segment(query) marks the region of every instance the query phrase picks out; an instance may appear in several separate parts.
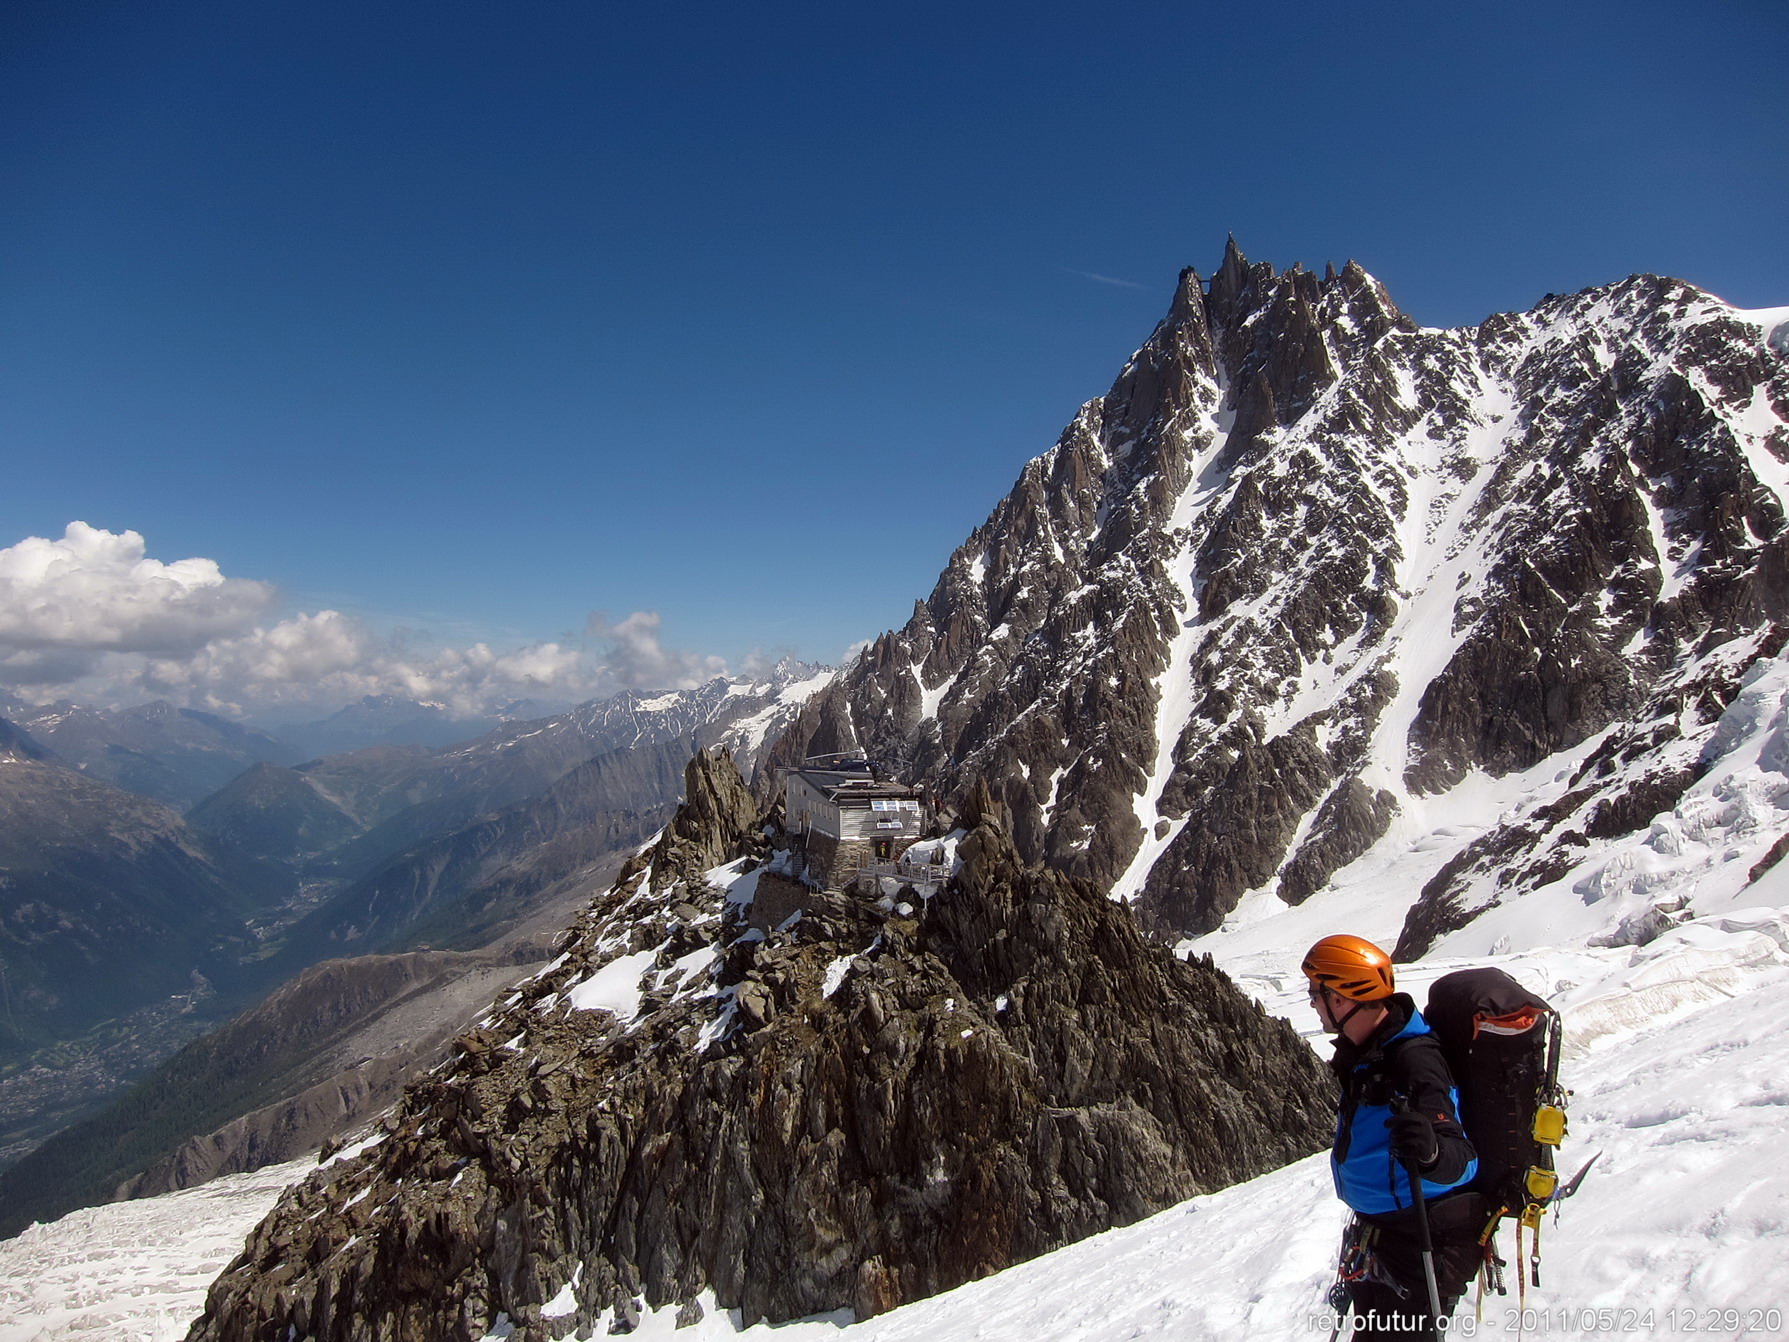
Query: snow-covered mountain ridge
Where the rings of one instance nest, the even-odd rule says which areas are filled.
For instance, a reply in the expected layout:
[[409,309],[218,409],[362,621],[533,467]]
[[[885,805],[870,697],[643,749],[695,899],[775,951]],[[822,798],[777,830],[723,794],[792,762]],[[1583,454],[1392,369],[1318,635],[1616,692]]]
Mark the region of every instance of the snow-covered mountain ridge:
[[545,718],[509,723],[471,741],[437,753],[440,760],[482,759],[493,753],[525,748],[535,750],[561,740],[576,741],[580,750],[590,749],[585,743],[599,743],[602,750],[615,750],[695,735],[707,728],[725,729],[714,741],[725,744],[749,766],[766,734],[780,729],[791,711],[830,680],[833,670],[786,659],[756,676],[716,677],[692,689],[647,691],[627,690]]
[[1730,701],[1748,664],[1780,648],[1789,584],[1783,492],[1789,484],[1789,362],[1771,342],[1789,310],[1745,314],[1682,282],[1642,275],[1460,330],[1418,329],[1357,266],[1324,276],[1247,263],[1233,245],[1209,285],[1187,271],[1168,315],[1102,399],[1092,401],[957,553],[906,626],[881,638],[810,709],[777,757],[858,744],[948,793],[983,778],[1006,807],[1023,852],[1107,885],[1163,937],[1210,932],[1253,890],[1300,902],[1450,790],[1533,768],[1605,732],[1604,751],[1551,799],[1556,814],[1483,836],[1413,912],[1404,950],[1413,953],[1484,906],[1464,884],[1490,866],[1512,866],[1502,891],[1535,888],[1578,840],[1626,833],[1672,802],[1697,775],[1693,743]]

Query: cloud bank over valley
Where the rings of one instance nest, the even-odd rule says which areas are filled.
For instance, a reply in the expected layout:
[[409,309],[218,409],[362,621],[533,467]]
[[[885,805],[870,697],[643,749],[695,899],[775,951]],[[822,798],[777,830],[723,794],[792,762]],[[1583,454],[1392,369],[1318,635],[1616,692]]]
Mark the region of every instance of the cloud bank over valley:
[[724,658],[664,647],[657,612],[637,611],[616,622],[600,611],[588,617],[585,649],[548,641],[502,652],[487,645],[417,647],[412,640],[380,634],[355,617],[332,609],[284,615],[278,590],[267,582],[226,576],[212,558],[187,558],[168,563],[149,556],[144,537],[133,529],[114,533],[75,520],[58,540],[32,536],[0,551],[0,690],[38,705],[61,699],[112,707],[158,699],[237,717],[331,712],[366,695],[390,695],[442,704],[454,717],[481,717],[517,700],[574,703],[626,689],[684,689],[729,671]]

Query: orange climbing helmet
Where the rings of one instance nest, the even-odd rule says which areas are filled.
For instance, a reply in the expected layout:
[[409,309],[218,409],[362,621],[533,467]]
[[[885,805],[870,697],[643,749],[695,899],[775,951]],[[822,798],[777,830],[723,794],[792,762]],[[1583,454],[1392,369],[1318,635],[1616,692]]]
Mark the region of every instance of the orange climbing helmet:
[[1300,967],[1313,984],[1321,985],[1350,1000],[1368,1002],[1385,999],[1394,993],[1394,972],[1390,957],[1378,946],[1360,937],[1349,934],[1336,934],[1321,939],[1309,949]]

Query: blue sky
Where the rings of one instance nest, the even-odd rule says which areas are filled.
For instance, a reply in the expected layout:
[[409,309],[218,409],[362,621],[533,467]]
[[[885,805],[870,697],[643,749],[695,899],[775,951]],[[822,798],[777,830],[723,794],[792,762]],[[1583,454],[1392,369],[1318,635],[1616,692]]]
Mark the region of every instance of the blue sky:
[[955,547],[1086,399],[1101,393],[1165,308],[1179,267],[1214,268],[1231,231],[1253,260],[1363,263],[1420,322],[1448,326],[1646,269],[1682,276],[1746,307],[1789,304],[1789,10],[1775,0],[1603,4],[959,5],[471,3],[143,4],[13,0],[0,15],[0,548],[73,522],[142,534],[152,560],[210,559],[228,579],[262,585],[258,621],[337,609],[377,635],[405,628],[412,644],[583,645],[588,613],[656,612],[663,645],[738,662],[755,650],[826,659],[904,618]]

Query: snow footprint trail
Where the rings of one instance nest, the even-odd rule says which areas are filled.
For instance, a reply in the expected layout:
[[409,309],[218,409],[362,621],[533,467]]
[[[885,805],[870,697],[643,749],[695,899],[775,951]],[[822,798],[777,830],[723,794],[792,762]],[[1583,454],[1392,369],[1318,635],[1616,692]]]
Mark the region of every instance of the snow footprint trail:
[[[1636,953],[1636,966],[1613,977],[1639,1001],[1653,995],[1659,1013],[1642,1025],[1608,1012],[1601,1021],[1620,1023],[1570,1067],[1576,1090],[1572,1152],[1580,1162],[1598,1148],[1606,1152],[1567,1211],[1569,1233],[1561,1234],[1561,1297],[1576,1307],[1638,1312],[1654,1319],[1658,1336],[1789,1337],[1789,954],[1761,952],[1762,935],[1747,924],[1789,927],[1780,910],[1761,919],[1704,919]],[[1660,985],[1692,983],[1703,991],[1658,993]],[[1610,999],[1591,991],[1587,1009]]]

